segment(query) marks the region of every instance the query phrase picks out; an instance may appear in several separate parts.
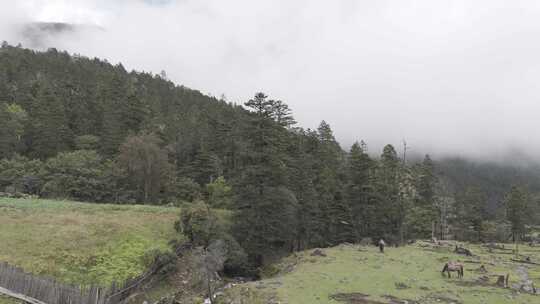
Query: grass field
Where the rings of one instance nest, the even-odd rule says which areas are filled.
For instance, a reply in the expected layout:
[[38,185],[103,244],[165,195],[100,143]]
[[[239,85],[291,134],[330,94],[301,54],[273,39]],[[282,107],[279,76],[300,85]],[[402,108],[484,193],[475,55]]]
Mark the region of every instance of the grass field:
[[[29,272],[52,276],[64,282],[84,284],[92,283],[107,284],[115,280],[120,281],[142,273],[146,266],[145,255],[153,249],[168,250],[168,242],[177,236],[173,228],[173,223],[178,217],[179,209],[166,207],[96,204],[46,200],[29,200],[0,198],[0,261],[21,267]],[[0,304],[6,301],[0,298]]]
[[[257,282],[237,286],[227,292],[224,299],[243,298],[245,303],[257,304],[262,303],[314,304],[347,303],[361,304],[390,303],[449,303],[477,304],[520,303],[527,304],[540,303],[540,295],[531,295],[495,286],[496,275],[510,273],[510,285],[520,282],[518,267],[523,267],[536,286],[540,286],[540,266],[511,262],[511,251],[495,250],[491,253],[485,248],[471,245],[470,248],[477,257],[467,257],[454,254],[451,247],[434,247],[425,245],[414,245],[397,248],[388,248],[384,254],[378,253],[378,248],[345,245],[323,250],[327,257],[311,256],[312,250],[295,255],[284,260],[278,269],[286,270],[283,274]],[[444,263],[449,260],[459,260],[465,263],[465,277],[459,280],[455,272],[450,280],[440,274]],[[540,248],[530,248],[522,245],[521,253],[530,257],[532,261],[540,261]],[[488,272],[482,273],[478,271],[481,265],[485,266]],[[481,276],[489,277],[489,282],[480,281]]]
[[0,304],[21,304],[21,302],[14,299],[10,298],[9,297],[0,295]]

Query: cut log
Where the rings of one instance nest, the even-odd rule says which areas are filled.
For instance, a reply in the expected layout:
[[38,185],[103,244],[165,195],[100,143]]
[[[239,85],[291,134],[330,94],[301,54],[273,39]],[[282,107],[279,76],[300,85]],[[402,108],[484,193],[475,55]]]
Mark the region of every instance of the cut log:
[[456,246],[454,252],[458,254],[466,255],[467,256],[471,256],[473,255],[471,251],[468,249],[461,247]]
[[44,302],[38,300],[19,293],[13,292],[7,289],[0,287],[0,294],[3,294],[8,296],[14,298],[21,300],[27,303],[34,304],[48,304]]
[[509,274],[505,275],[507,276],[501,275],[498,276],[496,284],[497,286],[506,288],[508,286]]

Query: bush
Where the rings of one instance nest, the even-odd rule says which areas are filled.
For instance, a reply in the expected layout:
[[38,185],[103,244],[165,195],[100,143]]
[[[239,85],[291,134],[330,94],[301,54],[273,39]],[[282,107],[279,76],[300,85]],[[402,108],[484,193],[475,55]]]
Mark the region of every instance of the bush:
[[97,150],[99,147],[100,139],[98,136],[90,135],[83,135],[81,136],[77,136],[75,139],[75,145],[77,149],[82,150]]
[[247,254],[237,241],[231,235],[227,233],[223,233],[221,237],[225,243],[227,251],[226,259],[224,266],[224,271],[229,275],[240,275],[245,273],[248,268],[248,258]]
[[69,198],[86,201],[99,201],[103,200],[104,192],[106,185],[104,178],[104,167],[102,159],[95,151],[85,150],[80,150],[72,152],[60,153],[56,157],[48,159],[45,165],[45,175],[46,183],[43,188],[43,195],[56,198]]
[[206,247],[213,242],[220,240],[225,244],[226,254],[224,266],[225,272],[229,274],[243,274],[247,268],[248,262],[248,257],[245,251],[231,234],[227,230],[224,223],[221,222],[204,202],[200,201],[183,209],[179,220],[175,224],[175,229],[182,234],[192,242],[193,246],[199,246]]
[[214,181],[206,185],[206,190],[209,204],[214,208],[231,209],[232,207],[232,187],[228,185],[225,179],[221,176]]
[[28,158],[16,155],[13,158],[0,160],[0,191],[19,192],[30,194],[39,194],[43,182],[42,177],[43,163],[39,160],[29,160]]
[[178,178],[170,183],[167,189],[168,194],[169,198],[169,201],[173,201],[178,202],[176,201],[187,202],[193,202],[201,198],[201,192],[200,185],[191,179],[189,178]]
[[180,221],[175,226],[176,230],[183,233],[194,246],[208,246],[212,238],[215,238],[219,230],[216,217],[212,213],[207,205],[204,202],[200,201],[192,205],[183,209],[181,213]]
[[151,267],[155,263],[161,267],[158,273],[164,275],[174,272],[176,270],[177,256],[171,251],[163,251],[156,249],[146,252],[143,258],[147,268]]

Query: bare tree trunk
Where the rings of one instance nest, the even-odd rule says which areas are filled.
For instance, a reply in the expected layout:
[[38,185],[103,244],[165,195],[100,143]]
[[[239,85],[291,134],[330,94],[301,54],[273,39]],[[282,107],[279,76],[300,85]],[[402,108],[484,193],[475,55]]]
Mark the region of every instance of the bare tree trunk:
[[209,299],[211,304],[214,304],[213,294],[211,284],[211,278],[210,274],[207,273],[207,290]]
[[148,203],[149,192],[150,184],[150,180],[148,179],[145,180],[144,193],[144,199],[145,203]]
[[432,228],[431,239],[434,240],[435,238],[435,221],[432,221]]
[[400,245],[401,247],[404,243],[404,230],[403,225],[404,227],[403,223],[400,223]]

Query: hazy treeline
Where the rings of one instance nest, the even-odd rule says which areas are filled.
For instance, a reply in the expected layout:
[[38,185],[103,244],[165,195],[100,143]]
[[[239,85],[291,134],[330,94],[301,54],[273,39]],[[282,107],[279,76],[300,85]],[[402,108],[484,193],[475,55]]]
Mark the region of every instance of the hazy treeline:
[[482,179],[469,183],[462,182],[471,167],[455,161],[445,161],[438,166],[427,156],[420,162],[406,162],[393,145],[387,145],[377,158],[371,157],[364,142],[357,142],[345,152],[335,139],[330,125],[323,121],[316,130],[298,128],[286,103],[258,93],[242,107],[172,83],[165,76],[126,71],[122,66],[51,50],[41,53],[4,44],[0,50],[0,185],[0,191],[97,202],[167,204],[183,204],[191,202],[204,202],[212,207],[233,210],[233,218],[230,233],[248,254],[254,264],[260,264],[268,253],[334,245],[344,242],[357,242],[366,237],[384,237],[391,242],[398,243],[408,239],[452,234],[457,237],[478,240],[524,235],[527,226],[538,220],[537,203],[525,188],[511,188],[513,181],[502,178],[483,185]]

